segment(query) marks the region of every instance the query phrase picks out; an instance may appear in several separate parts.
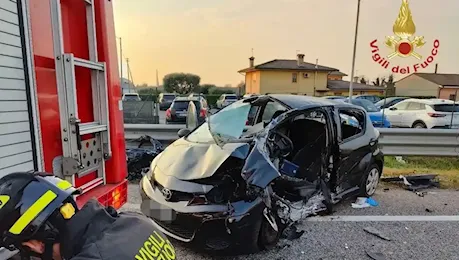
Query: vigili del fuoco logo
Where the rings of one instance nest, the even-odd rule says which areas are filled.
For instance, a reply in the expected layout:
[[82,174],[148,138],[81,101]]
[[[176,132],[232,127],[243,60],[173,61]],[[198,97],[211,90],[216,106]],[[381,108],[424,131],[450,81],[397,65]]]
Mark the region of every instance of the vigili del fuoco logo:
[[[407,74],[418,72],[421,69],[427,68],[434,60],[438,52],[440,43],[438,39],[434,40],[431,47],[432,49],[430,55],[427,57],[423,57],[416,51],[425,46],[426,43],[423,36],[416,36],[416,27],[412,18],[411,9],[410,11],[408,0],[402,0],[402,2],[398,16],[393,26],[393,31],[394,35],[386,37],[385,43],[386,47],[390,50],[387,56],[382,55],[378,52],[380,51],[378,44],[377,39],[373,40],[370,44],[372,55],[372,59],[386,69],[391,69],[392,73]],[[391,67],[390,61],[397,56],[404,58],[410,58],[418,60],[420,61],[407,66],[395,66]]]

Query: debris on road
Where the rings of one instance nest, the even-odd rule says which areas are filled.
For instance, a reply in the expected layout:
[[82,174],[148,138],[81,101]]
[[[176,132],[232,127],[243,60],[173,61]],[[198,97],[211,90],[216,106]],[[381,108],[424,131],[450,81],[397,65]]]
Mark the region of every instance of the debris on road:
[[382,239],[389,241],[391,241],[391,238],[390,238],[382,233],[382,232],[373,227],[365,227],[364,230],[365,231],[370,234],[374,235]]
[[282,234],[282,238],[284,238],[290,240],[294,240],[299,238],[306,232],[303,230],[297,231],[297,229],[295,225],[292,225],[286,228],[285,229]]
[[375,260],[385,260],[386,258],[384,254],[380,252],[374,252],[366,251],[367,255],[371,258]]
[[[135,181],[140,180],[143,176],[149,169],[152,161],[157,155],[163,151],[163,145],[157,140],[147,135],[143,136],[134,141],[139,143],[138,148],[130,148],[126,149],[128,172],[127,180],[131,181]],[[153,146],[146,147],[142,147],[145,143],[149,143]]]
[[361,208],[374,207],[378,206],[378,202],[373,199],[374,198],[358,197],[355,202],[351,204],[352,208]]
[[426,208],[425,211],[430,213],[434,211],[428,208]]
[[383,191],[386,192],[390,190],[389,188],[384,188]]
[[402,156],[395,156],[396,161],[402,164],[405,164],[408,163],[404,160]]
[[440,187],[439,182],[439,180],[435,177],[439,176],[435,174],[426,174],[422,175],[413,175],[405,176],[401,175],[398,177],[385,177],[381,179],[382,181],[387,182],[400,182],[402,181],[405,185],[407,190],[413,191],[415,193],[419,196],[422,197],[428,193],[424,192],[420,192],[420,189],[421,190],[434,187],[438,188]]

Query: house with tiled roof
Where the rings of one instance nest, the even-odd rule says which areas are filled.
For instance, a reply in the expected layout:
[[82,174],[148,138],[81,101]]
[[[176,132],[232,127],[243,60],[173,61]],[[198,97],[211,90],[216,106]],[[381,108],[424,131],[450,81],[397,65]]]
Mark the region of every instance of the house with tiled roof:
[[458,89],[459,91],[459,74],[423,73],[414,73],[410,75],[399,80],[395,83],[396,91],[396,95],[401,96],[433,96],[438,98],[443,99],[459,100]]
[[[342,80],[343,77],[348,75],[335,68],[304,61],[304,54],[298,54],[296,59],[276,59],[257,65],[254,64],[255,57],[249,57],[249,67],[237,72],[245,75],[245,92],[248,94],[264,94],[268,93],[275,94],[297,94],[313,96],[338,95],[347,95],[350,82]],[[354,94],[383,94],[384,87],[377,87],[365,84],[354,82]]]

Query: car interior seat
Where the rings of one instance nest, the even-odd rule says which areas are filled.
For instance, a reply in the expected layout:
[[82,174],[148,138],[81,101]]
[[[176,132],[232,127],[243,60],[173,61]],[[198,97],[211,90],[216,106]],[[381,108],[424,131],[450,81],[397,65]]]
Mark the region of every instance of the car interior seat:
[[312,181],[317,178],[321,165],[321,156],[326,146],[326,129],[324,124],[316,121],[307,119],[300,119],[293,122],[290,126],[290,131],[289,136],[294,144],[294,148],[292,156],[292,162],[300,167],[299,168],[297,176],[303,178],[307,178],[307,180]]

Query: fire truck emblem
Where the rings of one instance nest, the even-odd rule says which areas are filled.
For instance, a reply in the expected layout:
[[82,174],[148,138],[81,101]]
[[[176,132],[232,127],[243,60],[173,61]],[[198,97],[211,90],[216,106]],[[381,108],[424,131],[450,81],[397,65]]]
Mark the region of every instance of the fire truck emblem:
[[[391,49],[390,54],[384,54],[380,52],[379,42],[376,38],[370,42],[371,52],[373,61],[385,69],[391,70],[392,73],[401,74],[409,74],[418,72],[422,69],[426,68],[432,63],[433,63],[439,51],[440,43],[439,39],[434,39],[431,48],[431,52],[424,57],[415,51],[425,45],[424,36],[415,36],[416,29],[409,6],[408,0],[402,0],[398,16],[393,26],[393,30],[394,36],[386,36],[384,43],[386,47]],[[412,57],[416,58],[419,62],[412,64],[401,64],[393,65],[390,60],[397,56],[403,58]]]
[[400,9],[399,14],[393,26],[393,36],[387,36],[385,44],[394,51],[388,55],[388,59],[394,58],[395,56],[406,57],[412,56],[418,59],[422,59],[422,56],[415,51],[416,48],[419,48],[425,45],[424,36],[414,36],[416,29],[409,6],[408,0],[403,0]]

